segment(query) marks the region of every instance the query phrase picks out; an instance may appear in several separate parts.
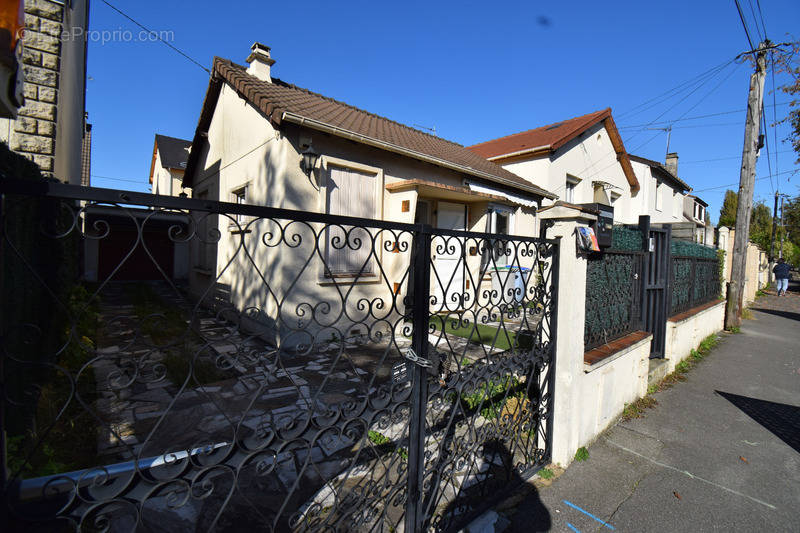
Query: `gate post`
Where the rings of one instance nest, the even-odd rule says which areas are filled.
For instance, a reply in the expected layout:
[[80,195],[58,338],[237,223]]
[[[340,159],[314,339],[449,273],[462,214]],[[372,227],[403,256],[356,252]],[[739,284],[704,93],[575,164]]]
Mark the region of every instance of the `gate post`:
[[[412,364],[412,389],[410,398],[409,445],[406,513],[405,522],[405,533],[417,533],[423,530],[423,516],[422,487],[424,472],[425,424],[428,390],[428,371],[420,364]],[[412,337],[412,347],[417,357],[423,360],[428,360],[428,341],[431,249],[432,229],[430,225],[420,224],[414,240],[410,267],[413,274],[412,303],[411,301],[413,330]]]

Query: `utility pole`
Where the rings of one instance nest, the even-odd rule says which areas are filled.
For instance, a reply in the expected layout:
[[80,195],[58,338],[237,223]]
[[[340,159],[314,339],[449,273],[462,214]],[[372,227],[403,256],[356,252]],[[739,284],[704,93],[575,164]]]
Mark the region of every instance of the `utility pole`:
[[785,228],[784,200],[787,195],[781,195],[781,205],[780,209],[781,213],[781,226],[782,230],[779,253],[779,258],[783,258],[782,252],[783,254],[784,238],[786,233]]
[[725,320],[725,327],[729,329],[741,326],[741,315],[746,269],[746,261],[755,177],[755,170],[759,138],[764,84],[766,73],[766,48],[771,44],[766,41],[760,44],[756,53],[756,68],[750,79],[749,87],[747,111],[738,196],[737,212],[732,260],[731,278],[728,289]]
[[770,248],[769,259],[770,263],[774,262],[774,258],[775,238],[777,229],[778,215],[778,202],[780,194],[778,190],[775,193],[773,219]]

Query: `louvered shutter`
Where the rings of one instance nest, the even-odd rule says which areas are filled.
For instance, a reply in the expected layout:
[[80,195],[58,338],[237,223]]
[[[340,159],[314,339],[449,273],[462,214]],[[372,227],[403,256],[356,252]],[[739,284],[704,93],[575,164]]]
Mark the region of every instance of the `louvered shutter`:
[[[376,175],[341,167],[330,166],[327,188],[329,214],[373,219],[376,214],[376,200],[375,185]],[[342,228],[333,226],[328,230],[327,255],[328,268],[332,274],[344,274],[373,273],[373,259],[361,270],[372,249],[369,232],[363,229],[346,227]],[[345,237],[349,241],[342,247]],[[356,239],[360,239],[360,243],[356,243]]]

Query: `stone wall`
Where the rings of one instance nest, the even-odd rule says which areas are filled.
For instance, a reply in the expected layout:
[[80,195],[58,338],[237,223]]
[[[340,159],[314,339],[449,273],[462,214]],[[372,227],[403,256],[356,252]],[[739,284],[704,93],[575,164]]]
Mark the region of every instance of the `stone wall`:
[[55,146],[61,41],[62,24],[64,5],[48,0],[25,0],[25,34],[23,40],[23,66],[25,78],[24,89],[25,105],[20,109],[17,120],[4,120],[0,122],[0,140],[6,141],[12,150],[34,161],[41,169],[44,175],[52,176],[55,166]]

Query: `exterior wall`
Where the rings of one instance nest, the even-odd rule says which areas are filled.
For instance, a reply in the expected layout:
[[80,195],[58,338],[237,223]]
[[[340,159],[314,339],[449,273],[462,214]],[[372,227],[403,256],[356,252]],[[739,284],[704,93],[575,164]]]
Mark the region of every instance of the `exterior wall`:
[[[747,248],[747,254],[745,272],[745,282],[743,290],[743,301],[746,306],[754,301],[758,290],[766,286],[769,282],[769,266],[767,253],[762,251],[756,244],[749,242]],[[724,277],[725,282],[729,282],[731,278],[732,266],[732,251],[734,246],[735,230],[723,226],[719,231],[719,248],[726,250]]]
[[[389,192],[384,187],[389,184],[414,179],[461,187],[468,176],[409,158],[289,124],[277,130],[253,107],[244,103],[234,90],[225,85],[221,91],[206,143],[202,146],[193,189],[193,197],[231,201],[232,192],[246,185],[246,203],[270,207],[326,213],[327,177],[329,165],[340,165],[376,174],[377,210],[371,218],[414,223],[418,195],[416,191]],[[212,268],[197,268],[198,247],[193,248],[190,278],[194,293],[200,297],[210,294],[215,283],[230,287],[231,303],[238,309],[258,309],[264,314],[270,333],[264,335],[270,340],[284,344],[295,342],[288,325],[300,321],[298,305],[310,302],[341,301],[338,287],[353,285],[347,301],[389,299],[407,291],[411,238],[409,233],[399,235],[373,230],[375,252],[382,270],[371,278],[360,278],[356,284],[337,277],[335,286],[324,274],[323,252],[303,255],[283,242],[280,246],[266,247],[260,239],[264,234],[278,229],[272,221],[260,220],[248,226],[252,233],[234,234],[239,228],[233,219],[223,216],[209,216],[210,225],[221,233]],[[468,203],[468,230],[485,231],[487,201]],[[533,236],[538,232],[533,210],[516,208],[515,232]],[[309,140],[322,156],[310,178],[300,168],[302,145]],[[296,225],[291,228],[307,243],[315,237],[309,229]],[[409,246],[400,253],[387,252],[386,243],[391,240]],[[467,254],[468,268],[477,270],[481,257]],[[431,212],[435,214],[437,199],[431,200]],[[403,212],[403,200],[408,200],[410,209]],[[279,314],[286,324],[273,323]],[[315,231],[320,232],[322,225],[314,224]],[[244,254],[242,240],[250,255]],[[489,278],[480,282],[492,283]]]
[[81,152],[84,130],[85,104],[85,39],[62,39],[62,32],[70,32],[72,27],[87,28],[88,6],[86,0],[74,0],[66,10],[63,3],[50,0],[26,0],[25,5],[25,24],[23,66],[25,77],[24,90],[25,102],[16,120],[0,119],[0,141],[8,143],[10,148],[34,161],[42,170],[44,174],[56,177],[62,181],[77,184],[81,183]]
[[683,208],[686,195],[674,189],[664,181],[661,190],[662,210],[656,210],[657,179],[653,176],[651,166],[636,161],[631,161],[634,172],[642,188],[633,201],[633,208],[637,210],[638,214],[651,216],[651,223],[658,224],[674,224],[683,221]]
[[[153,181],[151,188],[153,194],[171,196],[178,196],[182,191],[183,171],[164,168],[161,163],[160,152],[157,152],[153,175]],[[228,201],[227,197],[224,201]]]
[[567,175],[573,176],[581,180],[575,190],[574,203],[590,203],[594,201],[593,181],[605,181],[615,187],[606,193],[614,192],[622,194],[614,204],[614,223],[637,223],[640,214],[641,190],[636,197],[631,197],[631,189],[620,164],[616,160],[616,154],[605,127],[601,124],[597,124],[564,146],[548,157],[524,161],[500,162],[504,168],[543,188],[552,192],[564,200]]
[[703,339],[724,329],[725,301],[721,302],[711,307],[682,320],[667,320],[665,347],[665,357],[668,368],[667,373],[673,372],[677,364],[688,357],[693,349],[697,348]]
[[646,394],[651,336],[629,347],[608,363],[586,372],[584,364],[583,330],[585,321],[586,258],[576,253],[574,232],[577,225],[585,225],[587,221],[573,220],[558,221],[548,232],[548,238],[561,238],[559,256],[558,312],[556,346],[555,389],[553,447],[553,461],[565,466],[572,461],[576,449],[591,442],[621,413],[625,405]]

